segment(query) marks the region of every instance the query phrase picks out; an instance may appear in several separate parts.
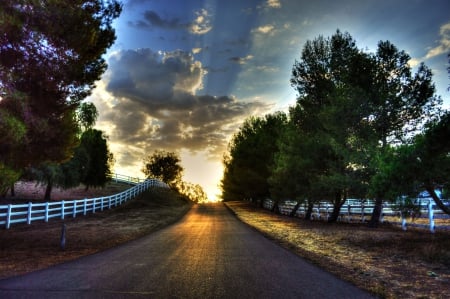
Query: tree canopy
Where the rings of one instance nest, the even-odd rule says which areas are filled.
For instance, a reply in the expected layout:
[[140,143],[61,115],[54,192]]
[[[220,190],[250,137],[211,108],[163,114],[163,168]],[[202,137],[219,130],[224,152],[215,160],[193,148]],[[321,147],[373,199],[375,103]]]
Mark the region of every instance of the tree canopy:
[[180,164],[181,160],[178,155],[174,152],[168,152],[160,150],[156,150],[152,155],[147,156],[144,160],[144,166],[142,172],[149,178],[153,178],[158,179],[164,182],[170,186],[175,187],[181,180],[182,176],[183,168]]
[[229,156],[225,156],[223,163],[225,167],[224,175],[221,183],[223,200],[250,199],[257,200],[264,199],[270,196],[268,179],[270,175],[274,157],[277,147],[276,141],[281,133],[287,121],[287,117],[284,113],[280,113],[269,114],[264,117],[251,117],[246,120],[239,130],[233,137],[229,145]]
[[[275,201],[292,200],[312,206],[315,201],[329,200],[335,207],[328,221],[335,221],[339,215],[340,209],[347,198],[376,199],[376,207],[372,216],[372,225],[378,223],[383,200],[396,200],[400,194],[418,193],[420,188],[430,190],[445,182],[443,168],[437,168],[437,164],[445,165],[449,150],[442,144],[439,153],[435,151],[437,139],[433,136],[438,135],[443,138],[447,124],[440,108],[442,101],[435,93],[431,70],[422,63],[414,74],[409,64],[410,56],[388,41],[380,41],[374,54],[358,48],[350,34],[338,30],[330,38],[320,36],[305,43],[300,60],[294,62],[290,84],[298,93],[296,105],[290,108],[288,117],[271,131],[263,119],[255,118],[248,119],[231,140],[228,154],[224,160],[225,169],[222,184],[224,200],[269,197]],[[411,158],[422,160],[421,174],[432,174],[431,184],[427,188],[425,176],[418,176],[401,184],[393,183],[402,178],[395,176],[400,173],[407,174],[406,165],[419,167],[417,163],[404,163]]]
[[103,55],[113,43],[116,37],[112,24],[113,20],[119,16],[122,7],[118,1],[112,0],[37,1],[31,0],[5,0],[0,3],[0,91],[0,112],[7,117],[7,121],[0,122],[0,132],[8,131],[11,126],[22,128],[13,138],[9,137],[0,149],[0,163],[7,169],[20,173],[25,167],[36,166],[45,162],[62,162],[70,159],[77,144],[78,125],[75,111],[79,104],[91,91],[94,85],[106,68],[106,64]]

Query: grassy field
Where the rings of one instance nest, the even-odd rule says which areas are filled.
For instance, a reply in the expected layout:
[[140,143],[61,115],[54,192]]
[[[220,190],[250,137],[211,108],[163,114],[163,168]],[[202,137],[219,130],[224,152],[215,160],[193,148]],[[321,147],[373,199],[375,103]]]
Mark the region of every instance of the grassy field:
[[256,207],[246,202],[227,202],[226,205],[244,222],[255,228],[269,238],[315,264],[346,280],[383,298],[448,298],[450,290],[450,232],[439,232],[432,234],[427,231],[422,231],[411,229],[405,232],[396,227],[385,226],[375,229],[371,229],[364,225],[340,223],[332,224],[316,221],[307,221],[300,219],[277,215],[265,210]]
[[[66,247],[64,251],[60,249],[60,240],[62,224],[62,220],[56,220],[45,223],[37,222],[30,225],[23,224],[13,226],[10,230],[0,229],[0,279],[44,268],[54,264],[60,263],[103,250],[143,236],[174,222],[181,218],[190,208],[192,204],[182,199],[174,192],[167,189],[153,188],[122,206],[111,210],[82,217],[64,219],[66,230]],[[106,188],[101,192],[106,193],[116,191],[117,185],[113,185],[111,189]]]

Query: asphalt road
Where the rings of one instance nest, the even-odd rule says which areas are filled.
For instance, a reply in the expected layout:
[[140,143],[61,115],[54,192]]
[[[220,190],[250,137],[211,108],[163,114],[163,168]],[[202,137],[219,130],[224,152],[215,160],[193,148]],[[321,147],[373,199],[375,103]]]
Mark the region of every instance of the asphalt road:
[[371,298],[370,295],[351,285],[312,265],[267,239],[235,218],[222,204],[196,205],[180,222],[143,238],[109,250],[104,252],[15,278],[0,280],[0,298]]

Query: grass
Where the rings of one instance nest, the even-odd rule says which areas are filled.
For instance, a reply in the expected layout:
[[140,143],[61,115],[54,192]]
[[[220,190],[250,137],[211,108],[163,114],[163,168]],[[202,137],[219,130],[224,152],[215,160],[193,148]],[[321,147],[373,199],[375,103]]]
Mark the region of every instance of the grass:
[[227,202],[226,205],[243,221],[286,248],[305,258],[311,262],[343,279],[371,292],[381,298],[447,298],[450,290],[450,232],[437,232],[433,235],[427,231],[411,229],[405,232],[398,228],[386,225],[376,229],[372,229],[362,224],[354,224],[340,223],[330,224],[323,222],[306,220],[277,215],[244,202]]
[[[153,188],[120,207],[107,211],[73,219],[57,220],[46,223],[38,223],[15,225],[10,230],[0,229],[0,279],[25,273],[48,267],[48,266],[67,261],[86,255],[95,253],[143,236],[168,225],[182,217],[191,208],[191,203],[185,201],[174,192],[167,189]],[[66,243],[65,250],[60,250],[60,243],[61,231],[63,222],[66,226]]]

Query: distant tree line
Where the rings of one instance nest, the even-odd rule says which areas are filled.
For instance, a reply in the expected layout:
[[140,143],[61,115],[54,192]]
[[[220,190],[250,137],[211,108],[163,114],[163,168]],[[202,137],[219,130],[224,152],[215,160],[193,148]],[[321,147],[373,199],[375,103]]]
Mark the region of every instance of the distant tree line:
[[13,192],[14,182],[24,177],[35,180],[47,185],[46,197],[49,198],[52,186],[68,187],[82,183],[87,187],[103,185],[109,174],[113,154],[109,152],[103,132],[93,129],[97,113],[93,104],[83,103],[107,67],[103,55],[116,38],[112,23],[121,13],[122,6],[118,1],[112,0],[39,1],[27,0],[5,0],[0,2],[0,106],[0,195],[5,193],[10,187]]
[[329,221],[336,221],[342,206],[348,198],[374,199],[376,204],[369,224],[377,226],[384,201],[394,202],[406,196],[414,197],[424,190],[428,191],[438,206],[449,214],[449,209],[435,193],[436,189],[448,190],[450,174],[450,113],[441,109],[442,100],[436,96],[431,70],[422,63],[414,74],[409,64],[410,58],[408,54],[399,50],[390,41],[380,41],[376,53],[369,53],[357,48],[355,40],[349,34],[338,31],[328,39],[322,36],[306,42],[301,53],[301,59],[294,62],[290,83],[298,93],[296,104],[289,109],[288,115],[278,112],[261,117],[252,117],[246,120],[229,144],[229,150],[223,161],[225,170],[221,183],[223,200],[249,199],[257,202],[269,198],[275,201],[274,210],[282,202],[288,200],[297,201],[297,209],[302,203],[308,206],[307,219],[315,202],[326,200],[333,204],[334,208]]

